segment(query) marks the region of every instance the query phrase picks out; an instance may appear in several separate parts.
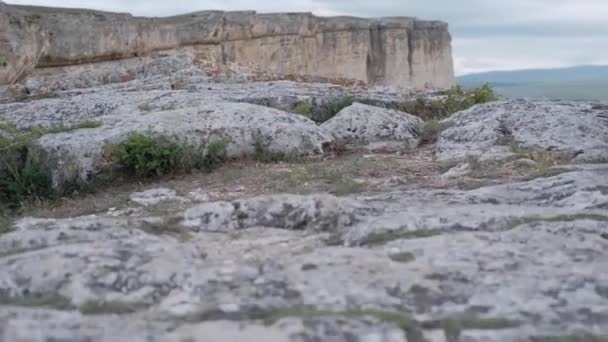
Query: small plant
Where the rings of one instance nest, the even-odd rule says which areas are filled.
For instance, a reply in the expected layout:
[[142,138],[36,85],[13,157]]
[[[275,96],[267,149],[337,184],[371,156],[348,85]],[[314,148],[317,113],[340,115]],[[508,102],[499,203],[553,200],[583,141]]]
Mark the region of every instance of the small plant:
[[8,63],[8,60],[6,56],[2,54],[0,54],[0,67],[6,67]]
[[419,145],[421,146],[435,143],[441,133],[446,129],[446,125],[441,123],[436,120],[425,121],[421,131]]
[[475,105],[495,101],[498,99],[495,94],[493,89],[487,83],[479,88],[468,91],[464,90],[461,86],[457,86],[451,89],[447,92],[447,97],[444,101],[444,105],[445,111],[448,116],[453,113],[467,109]]
[[295,111],[299,114],[300,114],[309,118],[311,118],[313,113],[314,107],[311,101],[309,100],[305,100],[298,102],[298,103],[295,108]]
[[270,151],[259,139],[255,143],[253,159],[257,161],[263,163],[276,163],[288,160],[288,156],[284,153]]
[[0,212],[1,215],[20,209],[23,203],[30,202],[43,202],[56,196],[50,175],[41,163],[30,156],[28,143],[32,140],[44,135],[47,131],[37,127],[25,132],[19,131],[14,123],[1,123],[0,130],[8,134],[12,138],[0,138],[0,204],[3,208]]
[[126,140],[117,144],[108,147],[108,158],[111,163],[129,175],[145,178],[170,174],[176,172],[189,172],[194,169],[210,172],[226,161],[226,142],[222,140],[208,144],[204,150],[186,143],[180,142],[177,138],[155,133],[131,133]]
[[164,135],[151,133],[147,134],[139,133],[131,133],[125,141],[110,147],[109,152],[110,161],[128,174],[139,177],[148,177],[165,175],[184,167],[183,163],[185,159],[186,149],[175,139]]
[[6,161],[4,175],[0,177],[0,202],[5,203],[8,209],[18,209],[23,202],[38,202],[53,198],[55,196],[55,192],[52,186],[52,180],[50,176],[44,168],[39,162],[32,160],[27,160],[23,166],[1,159]]
[[354,103],[354,98],[349,95],[343,95],[334,97],[323,103],[319,107],[313,114],[312,119],[317,122],[320,123],[327,121],[332,118],[337,114],[343,109],[350,106]]
[[209,144],[206,149],[206,153],[201,161],[201,165],[198,166],[199,169],[209,172],[215,169],[225,162],[227,158],[227,153],[226,148],[227,144],[224,140],[220,140]]

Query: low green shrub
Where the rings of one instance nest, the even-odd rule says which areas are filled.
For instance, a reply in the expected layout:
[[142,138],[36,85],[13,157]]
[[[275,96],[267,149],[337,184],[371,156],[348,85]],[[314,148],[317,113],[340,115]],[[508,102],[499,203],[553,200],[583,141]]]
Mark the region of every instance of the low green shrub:
[[211,171],[226,161],[226,144],[223,140],[211,143],[204,148],[198,148],[187,143],[179,141],[176,137],[150,132],[148,133],[131,133],[125,141],[109,147],[108,152],[109,161],[121,171],[131,176],[146,178],[165,175],[178,172],[189,172],[195,169],[206,171]]
[[425,120],[440,120],[450,116],[452,114],[469,108],[475,105],[494,101],[498,100],[493,88],[487,84],[476,89],[470,90],[466,90],[459,85],[447,91],[442,98],[429,101],[423,98],[418,99],[401,103],[399,107],[400,110],[419,117]]
[[254,154],[253,155],[253,159],[259,162],[264,163],[276,163],[289,160],[290,158],[284,153],[270,151],[264,144],[264,143],[259,140],[255,144]]
[[6,161],[5,167],[0,176],[0,203],[3,203],[6,208],[13,210],[19,209],[22,203],[27,202],[37,202],[52,199],[56,194],[52,186],[52,180],[48,172],[39,162],[29,159],[21,166],[15,163],[9,162],[3,156],[0,160]]
[[353,104],[355,99],[350,95],[339,95],[331,98],[317,106],[313,109],[311,117],[312,120],[318,123],[322,123],[327,121],[332,118],[337,114],[343,109]]
[[165,135],[150,133],[131,133],[126,140],[120,143],[110,146],[109,153],[110,161],[122,171],[129,175],[146,178],[148,177],[165,175],[185,167],[187,149],[174,138]]
[[26,131],[22,131],[17,128],[15,124],[9,122],[0,124],[0,129],[11,137],[0,138],[0,204],[5,212],[13,212],[21,208],[23,203],[42,202],[55,198],[57,195],[53,188],[51,176],[41,163],[31,157],[29,145],[31,141],[45,134],[49,133],[50,129],[39,127],[35,127]]
[[209,172],[215,169],[223,164],[227,159],[227,152],[226,150],[227,144],[224,140],[220,140],[209,144],[206,149],[206,153],[202,159],[200,165],[196,166],[201,170]]
[[420,135],[420,139],[419,144],[420,146],[435,143],[441,133],[446,129],[446,125],[436,120],[430,120],[425,122],[422,128]]
[[444,103],[445,111],[448,115],[460,111],[467,109],[475,105],[498,100],[493,89],[487,83],[479,88],[468,91],[460,86],[453,88],[447,92],[447,97]]

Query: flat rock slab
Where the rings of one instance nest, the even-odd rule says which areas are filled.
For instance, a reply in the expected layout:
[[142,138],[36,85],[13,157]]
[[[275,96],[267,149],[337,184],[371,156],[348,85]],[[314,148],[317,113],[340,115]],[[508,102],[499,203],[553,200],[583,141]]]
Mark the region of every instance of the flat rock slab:
[[161,217],[145,214],[114,216],[105,214],[67,219],[21,219],[13,232],[0,235],[0,299],[3,305],[0,315],[0,335],[6,340],[17,336],[26,341],[39,341],[37,332],[71,341],[121,341],[123,333],[136,341],[203,341],[202,336],[240,341],[257,336],[279,341],[300,341],[303,337],[337,341],[445,341],[457,334],[473,341],[533,340],[538,336],[606,335],[608,324],[608,279],[603,271],[608,265],[608,217],[605,210],[608,206],[608,165],[598,165],[547,178],[463,191],[398,191],[381,194],[344,197],[278,194],[231,201],[197,204]]
[[587,102],[536,100],[517,99],[484,104],[455,114],[442,122],[447,128],[441,134],[436,145],[437,156],[441,160],[449,160],[462,159],[468,155],[478,156],[484,159],[502,158],[512,154],[512,144],[541,149],[565,151],[575,154],[578,162],[608,160],[608,111],[608,107]]

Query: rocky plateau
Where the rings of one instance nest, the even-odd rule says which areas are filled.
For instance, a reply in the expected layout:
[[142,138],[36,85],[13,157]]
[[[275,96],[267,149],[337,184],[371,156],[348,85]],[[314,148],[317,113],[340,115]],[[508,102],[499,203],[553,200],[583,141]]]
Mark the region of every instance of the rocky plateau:
[[[207,12],[180,17],[148,19],[100,12],[11,6],[0,2],[0,81],[0,138],[13,143],[22,133],[48,129],[27,141],[29,158],[43,164],[56,190],[74,182],[92,184],[109,171],[107,147],[124,141],[134,132],[171,135],[208,156],[213,142],[223,141],[228,161],[212,172],[179,173],[147,179],[118,178],[91,193],[83,191],[54,201],[28,204],[0,232],[0,342],[207,342],[211,341],[326,342],[535,342],[608,341],[608,107],[607,103],[532,99],[505,99],[477,105],[432,123],[440,127],[429,143],[422,143],[432,121],[401,110],[402,102],[440,100],[445,93],[423,89],[426,82],[441,90],[454,85],[448,32],[444,23],[397,19],[318,18],[307,14],[268,15]],[[79,41],[67,32],[83,23],[92,23]],[[255,158],[261,147],[268,155],[286,157],[268,163]],[[347,97],[350,102],[329,118],[330,106]],[[386,44],[421,47],[410,54]],[[318,67],[328,54],[337,57],[325,66],[337,74]],[[0,167],[0,177],[11,172],[5,165]],[[89,45],[100,35],[106,40]]]

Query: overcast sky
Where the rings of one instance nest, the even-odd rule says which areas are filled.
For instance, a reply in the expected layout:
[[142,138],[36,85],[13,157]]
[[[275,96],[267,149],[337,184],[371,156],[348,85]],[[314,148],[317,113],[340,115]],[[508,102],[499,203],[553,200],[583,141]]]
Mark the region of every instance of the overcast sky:
[[163,16],[208,9],[235,10],[253,9],[262,12],[297,11],[311,11],[319,15],[391,16],[401,15],[414,16],[424,19],[440,19],[449,22],[453,38],[455,65],[457,74],[493,70],[545,67],[555,67],[584,64],[608,64],[608,0],[289,0],[285,1],[237,0],[36,0],[7,0],[6,3],[72,7],[83,7],[122,12],[130,12],[136,15]]

